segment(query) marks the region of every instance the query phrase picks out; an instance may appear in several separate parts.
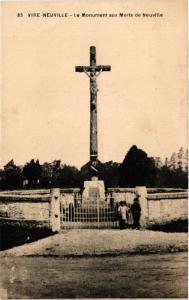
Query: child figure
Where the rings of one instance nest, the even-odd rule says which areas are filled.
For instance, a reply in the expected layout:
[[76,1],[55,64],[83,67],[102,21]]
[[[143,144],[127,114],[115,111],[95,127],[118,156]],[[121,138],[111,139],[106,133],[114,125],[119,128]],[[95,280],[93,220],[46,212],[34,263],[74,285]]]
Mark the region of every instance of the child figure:
[[129,210],[125,202],[123,201],[121,201],[120,204],[119,208],[118,206],[118,211],[120,218],[120,229],[122,229],[126,227],[126,224],[128,216],[128,212]]

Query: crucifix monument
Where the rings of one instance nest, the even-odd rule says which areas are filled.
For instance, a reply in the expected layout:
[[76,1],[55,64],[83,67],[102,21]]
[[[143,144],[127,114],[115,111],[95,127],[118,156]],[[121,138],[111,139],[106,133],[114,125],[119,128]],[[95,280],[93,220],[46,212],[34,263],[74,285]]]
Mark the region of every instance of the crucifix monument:
[[75,69],[76,72],[83,72],[89,77],[90,81],[90,166],[92,181],[86,181],[84,184],[84,189],[85,187],[84,194],[87,196],[90,192],[94,194],[94,189],[98,190],[98,193],[101,199],[102,193],[104,196],[104,182],[98,180],[98,147],[97,124],[97,92],[98,94],[97,77],[104,71],[110,71],[111,67],[108,65],[96,65],[96,47],[91,45],[90,50],[90,66],[76,66]]
[[75,69],[76,72],[83,72],[89,77],[90,81],[90,162],[92,174],[93,176],[98,177],[98,146],[97,127],[97,92],[98,94],[97,77],[104,71],[110,71],[111,67],[110,66],[100,65],[96,65],[96,47],[92,46],[90,48],[90,66],[76,66]]

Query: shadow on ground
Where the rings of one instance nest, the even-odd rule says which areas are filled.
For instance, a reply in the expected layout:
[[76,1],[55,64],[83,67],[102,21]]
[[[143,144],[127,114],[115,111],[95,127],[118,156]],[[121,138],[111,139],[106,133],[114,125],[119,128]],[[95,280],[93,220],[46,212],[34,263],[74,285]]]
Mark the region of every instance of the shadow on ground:
[[[30,243],[54,234],[52,232],[50,229],[46,228],[27,227],[23,228],[22,226],[9,225],[5,224],[1,224],[0,227],[0,250],[4,250],[12,248],[16,246],[22,245],[28,243]],[[184,221],[179,220],[181,221],[170,222],[172,223],[161,225],[154,225],[148,228],[148,229],[153,231],[172,232],[188,232],[188,220],[182,220]]]
[[53,234],[51,230],[47,228],[24,228],[20,226],[15,226],[7,225],[3,224],[5,225],[0,225],[0,250],[4,250],[27,243],[31,243],[32,242],[51,235]]
[[161,225],[154,225],[148,228],[149,229],[155,231],[171,232],[188,232],[188,220],[178,220],[180,221],[176,221]]

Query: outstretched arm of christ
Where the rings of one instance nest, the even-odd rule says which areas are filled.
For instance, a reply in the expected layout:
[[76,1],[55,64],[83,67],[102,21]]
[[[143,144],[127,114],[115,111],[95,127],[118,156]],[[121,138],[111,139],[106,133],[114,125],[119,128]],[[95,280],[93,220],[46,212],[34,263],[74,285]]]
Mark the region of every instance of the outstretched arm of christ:
[[95,79],[101,74],[102,70],[101,68],[100,71],[95,73],[96,72],[92,72],[93,75],[89,75],[89,74],[85,68],[83,69],[85,74],[91,79]]
[[87,72],[85,68],[83,69],[85,74],[90,78],[91,77],[88,72]]
[[100,70],[97,74],[96,72],[96,77],[97,77],[101,74],[102,70],[101,68]]

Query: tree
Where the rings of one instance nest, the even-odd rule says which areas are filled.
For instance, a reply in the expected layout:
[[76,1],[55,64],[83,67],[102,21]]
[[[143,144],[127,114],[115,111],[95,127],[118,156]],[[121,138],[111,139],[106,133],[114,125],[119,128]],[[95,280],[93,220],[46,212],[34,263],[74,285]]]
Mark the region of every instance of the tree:
[[119,168],[120,164],[112,161],[108,161],[110,162],[102,163],[99,166],[99,178],[104,181],[106,187],[115,187],[119,186]]
[[185,165],[184,171],[186,171],[187,173],[188,169],[188,150],[187,148],[184,155]]
[[61,178],[60,180],[61,174],[61,160],[55,160],[51,163],[52,167],[52,181],[51,183],[52,187],[61,187]]
[[165,160],[164,165],[168,167],[169,163],[168,157],[166,157]]
[[178,159],[178,167],[183,170],[185,169],[185,156],[184,158],[185,155],[183,147],[182,146],[179,150],[177,157]]
[[184,150],[182,146],[179,150],[178,155],[178,159],[182,160],[184,157]]
[[163,165],[162,161],[160,157],[155,157],[151,159],[155,160],[154,161],[155,165],[157,168],[161,168]]
[[4,167],[4,172],[2,180],[2,187],[6,189],[13,189],[22,188],[23,182],[22,173],[21,168],[17,166],[14,164],[14,160],[10,160]]
[[187,188],[188,181],[187,178],[187,172],[182,170],[181,168],[174,169],[174,170],[166,166],[164,166],[159,170],[158,171],[158,180],[156,183],[156,187],[167,188]]
[[157,169],[155,165],[154,160],[148,157],[146,153],[142,150],[137,148],[137,146],[133,145],[130,149],[126,155],[120,167],[120,185],[126,187],[133,187],[139,185],[149,186],[153,186],[156,180]]
[[0,189],[3,189],[4,187],[5,173],[3,169],[0,169]]
[[177,168],[177,155],[174,151],[171,156],[169,165],[167,166],[174,170]]
[[185,160],[188,161],[188,149],[186,149],[184,156]]
[[49,188],[51,187],[53,172],[53,167],[51,163],[46,162],[41,166],[42,168],[42,169],[40,181],[40,186],[43,188]]
[[27,162],[23,169],[23,173],[25,177],[28,181],[29,188],[35,188],[39,182],[40,178],[41,178],[42,168],[39,162],[39,160],[34,161],[34,159],[32,159],[28,164]]
[[65,164],[61,164],[61,160],[56,160],[51,163],[52,170],[51,183],[52,188],[53,187],[65,188],[78,187],[79,185],[79,171],[76,167],[72,166],[69,166]]
[[72,166],[64,165],[63,166],[60,173],[60,181],[61,179],[60,186],[63,187],[68,188],[75,187],[79,187],[79,171],[76,167]]

